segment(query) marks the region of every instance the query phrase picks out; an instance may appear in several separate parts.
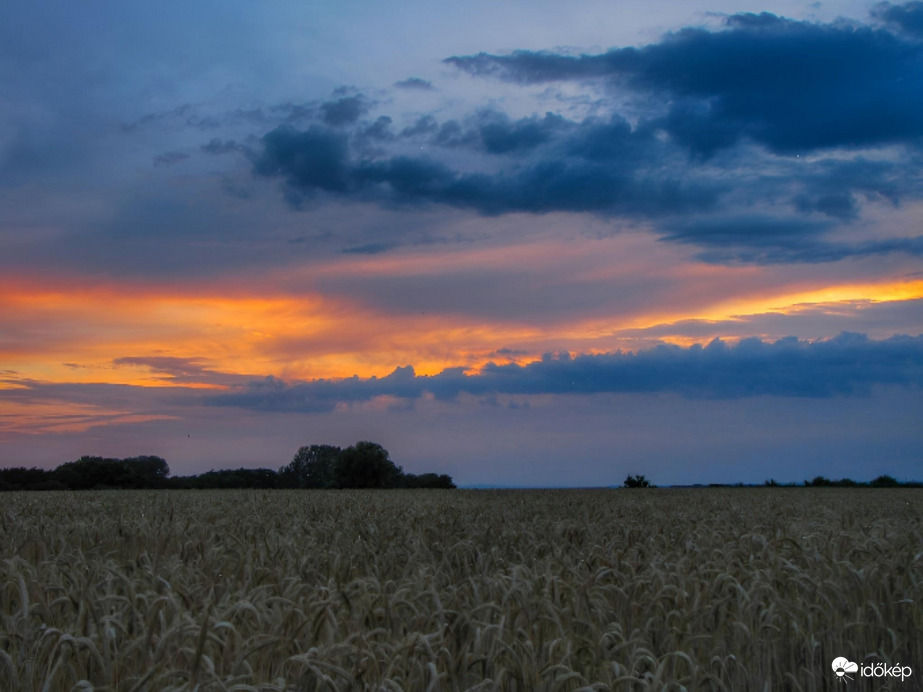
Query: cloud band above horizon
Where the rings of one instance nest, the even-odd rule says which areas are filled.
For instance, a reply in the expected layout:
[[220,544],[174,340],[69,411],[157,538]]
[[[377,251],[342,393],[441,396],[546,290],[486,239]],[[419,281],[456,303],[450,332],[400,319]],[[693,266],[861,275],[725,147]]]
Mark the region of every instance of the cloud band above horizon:
[[827,398],[837,396],[865,396],[874,386],[887,385],[915,388],[923,387],[923,337],[896,336],[878,342],[860,334],[843,333],[831,340],[809,342],[790,337],[769,343],[750,337],[730,346],[717,338],[705,346],[684,347],[663,345],[636,352],[617,352],[592,355],[548,354],[540,360],[524,364],[488,364],[475,373],[451,367],[435,375],[416,375],[412,366],[398,367],[388,376],[287,383],[273,376],[232,387],[230,392],[204,398],[207,404],[284,412],[330,412],[339,405],[385,397],[411,400],[430,395],[443,400],[457,399],[462,393],[476,396],[623,393],[674,393],[690,398],[728,399],[765,396]]

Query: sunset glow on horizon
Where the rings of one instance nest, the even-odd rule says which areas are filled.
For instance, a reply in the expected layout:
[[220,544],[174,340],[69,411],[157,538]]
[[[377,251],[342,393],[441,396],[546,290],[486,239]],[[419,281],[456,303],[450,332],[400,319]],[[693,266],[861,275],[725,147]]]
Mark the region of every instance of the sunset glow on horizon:
[[[0,122],[0,464],[51,467],[82,454],[163,454],[177,473],[240,465],[280,467],[301,444],[378,440],[410,470],[435,464],[464,484],[609,485],[634,470],[663,482],[758,481],[770,474],[923,477],[923,435],[912,422],[923,412],[923,190],[921,173],[923,45],[918,4],[844,2],[835,8],[777,0],[754,12],[736,3],[609,3],[580,0],[563,21],[553,2],[431,9],[416,0],[400,0],[387,16],[356,17],[341,3],[230,4],[213,30],[207,8],[167,2],[157,17],[112,2],[87,10],[15,1],[0,24],[0,64],[7,86]],[[553,459],[566,458],[570,474],[544,472]]]

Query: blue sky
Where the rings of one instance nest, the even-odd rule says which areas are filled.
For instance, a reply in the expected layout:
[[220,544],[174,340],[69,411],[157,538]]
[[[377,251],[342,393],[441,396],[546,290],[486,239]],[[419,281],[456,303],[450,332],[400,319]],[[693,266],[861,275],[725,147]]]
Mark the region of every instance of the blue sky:
[[0,271],[0,464],[51,467],[84,454],[165,456],[176,474],[226,467],[283,466],[301,444],[379,441],[406,470],[448,472],[462,484],[610,486],[637,472],[663,483],[790,481],[819,475],[867,480],[885,472],[906,480],[922,476],[923,240],[923,3],[594,2],[510,3],[163,3],[147,9],[108,1],[86,6],[12,2],[0,9]]

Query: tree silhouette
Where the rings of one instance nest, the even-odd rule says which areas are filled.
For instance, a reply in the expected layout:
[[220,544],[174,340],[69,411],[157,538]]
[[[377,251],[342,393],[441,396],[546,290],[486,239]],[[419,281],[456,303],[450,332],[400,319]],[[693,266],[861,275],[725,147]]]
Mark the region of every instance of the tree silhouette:
[[390,460],[388,452],[381,445],[366,441],[362,441],[341,451],[336,462],[334,473],[336,486],[342,488],[387,488],[399,486],[403,471]]
[[633,476],[629,474],[623,484],[623,487],[628,488],[648,488],[652,487],[651,483],[642,475],[637,475]]
[[335,468],[341,451],[339,447],[327,445],[300,446],[293,459],[288,465],[279,469],[279,479],[281,487],[292,488],[329,488],[334,487],[336,481],[334,475]]
[[878,488],[887,487],[898,487],[902,484],[891,476],[887,475],[881,475],[870,482],[870,486]]

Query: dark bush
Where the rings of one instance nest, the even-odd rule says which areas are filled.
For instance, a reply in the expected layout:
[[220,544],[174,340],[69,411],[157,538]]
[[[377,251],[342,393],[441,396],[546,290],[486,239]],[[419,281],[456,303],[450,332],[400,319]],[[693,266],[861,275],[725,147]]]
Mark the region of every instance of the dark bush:
[[629,474],[623,484],[623,487],[628,488],[648,488],[652,487],[651,483],[642,475],[635,475],[633,476]]

